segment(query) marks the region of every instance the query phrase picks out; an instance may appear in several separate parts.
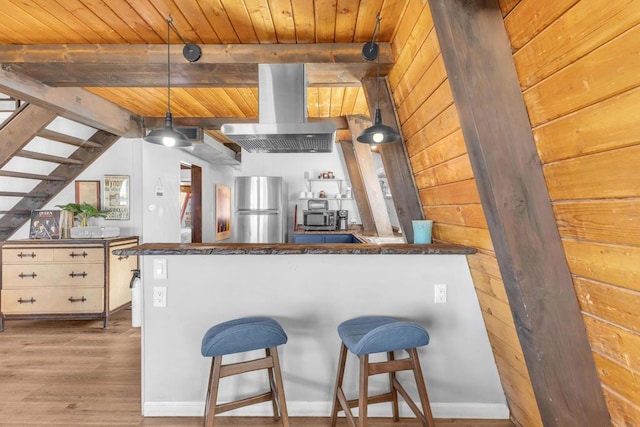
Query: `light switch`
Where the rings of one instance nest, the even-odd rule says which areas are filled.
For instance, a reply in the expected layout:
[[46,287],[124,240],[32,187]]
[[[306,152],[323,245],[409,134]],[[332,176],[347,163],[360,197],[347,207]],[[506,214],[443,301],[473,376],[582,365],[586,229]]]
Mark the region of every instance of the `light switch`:
[[153,278],[156,279],[167,279],[167,260],[165,259],[154,259],[153,264]]

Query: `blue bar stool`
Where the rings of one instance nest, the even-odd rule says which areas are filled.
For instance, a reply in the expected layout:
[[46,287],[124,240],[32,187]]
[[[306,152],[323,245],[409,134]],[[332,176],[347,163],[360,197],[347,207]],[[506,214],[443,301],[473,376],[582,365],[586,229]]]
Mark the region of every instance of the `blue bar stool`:
[[[285,396],[277,350],[277,346],[286,343],[288,338],[285,332],[279,323],[270,317],[247,317],[224,322],[211,327],[203,337],[201,351],[204,357],[213,357],[205,406],[205,414],[204,427],[214,427],[214,415],[242,407],[268,401],[272,401],[274,416],[276,422],[281,416],[283,427],[289,427]],[[220,379],[225,377],[267,368],[270,387],[270,391],[244,399],[217,405],[217,398]],[[222,357],[226,355],[254,350],[265,349],[266,357],[244,362],[222,364]]]
[[[416,348],[429,344],[429,336],[425,328],[415,323],[402,321],[390,317],[374,316],[364,316],[345,321],[338,326],[338,332],[342,341],[336,383],[331,420],[331,426],[336,427],[338,411],[343,410],[351,427],[365,427],[367,423],[367,409],[369,404],[388,402],[392,403],[394,421],[399,421],[398,394],[400,394],[424,427],[435,427],[434,422]],[[348,350],[359,357],[360,363],[359,395],[358,399],[347,400],[342,387]],[[417,406],[397,379],[395,373],[404,370],[412,370],[414,375],[422,409]],[[389,373],[390,392],[372,396],[368,396],[368,376]],[[387,360],[380,362],[369,362],[369,354],[387,352]],[[396,360],[395,355],[396,350],[406,350],[408,357]],[[351,411],[351,407],[359,407],[358,425]]]

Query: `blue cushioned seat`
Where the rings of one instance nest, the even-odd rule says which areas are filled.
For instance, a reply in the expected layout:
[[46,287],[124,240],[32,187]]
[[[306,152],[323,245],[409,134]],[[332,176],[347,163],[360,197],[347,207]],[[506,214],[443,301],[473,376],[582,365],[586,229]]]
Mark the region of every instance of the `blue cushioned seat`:
[[271,318],[267,317],[247,317],[224,322],[211,327],[204,336],[202,341],[201,352],[204,357],[213,357],[254,350],[275,347],[286,343],[288,338],[285,332],[278,322]]
[[360,355],[414,348],[429,344],[429,336],[426,330],[421,326],[412,322],[401,321],[390,317],[376,316],[363,316],[344,321],[338,327],[339,336],[345,345],[353,354]]

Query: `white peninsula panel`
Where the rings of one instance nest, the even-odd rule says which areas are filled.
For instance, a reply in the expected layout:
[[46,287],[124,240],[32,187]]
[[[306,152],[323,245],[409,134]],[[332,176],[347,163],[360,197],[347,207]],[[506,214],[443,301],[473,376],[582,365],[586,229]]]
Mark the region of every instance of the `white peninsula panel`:
[[[146,416],[197,416],[203,413],[210,361],[200,355],[201,336],[214,324],[242,316],[264,315],[276,318],[287,332],[290,341],[280,349],[288,408],[291,416],[329,416],[340,344],[336,329],[341,321],[360,315],[389,315],[418,322],[427,328],[431,338],[430,344],[419,351],[433,411],[436,417],[508,418],[509,413],[464,255],[191,255],[143,256],[144,300],[143,343],[143,411]],[[223,380],[219,397],[220,401],[247,396],[268,384],[259,372]],[[167,308],[152,307],[152,293],[155,286],[167,287]],[[356,357],[349,357],[347,386],[356,396],[357,374]],[[153,259],[167,258],[167,280],[153,279]],[[434,284],[448,284],[447,304],[434,304]],[[271,415],[269,403],[239,410],[238,414]],[[390,415],[385,404],[371,407],[371,415]],[[371,382],[371,391],[381,390],[384,377]],[[407,380],[408,389],[418,397]]]

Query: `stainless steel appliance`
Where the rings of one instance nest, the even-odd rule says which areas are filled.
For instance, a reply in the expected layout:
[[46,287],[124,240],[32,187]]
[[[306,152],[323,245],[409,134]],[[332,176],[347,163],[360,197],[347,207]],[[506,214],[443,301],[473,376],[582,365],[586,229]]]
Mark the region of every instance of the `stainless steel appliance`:
[[302,228],[305,230],[336,230],[336,212],[332,210],[328,210],[328,200],[308,200],[308,209],[303,211],[303,223]]
[[285,209],[286,203],[287,187],[282,177],[249,176],[235,178],[234,214],[235,218],[234,237],[236,242],[243,243],[282,243],[286,242],[287,225],[286,227],[287,215]]
[[337,225],[336,229],[339,230],[347,230],[348,228],[348,211],[346,210],[337,210],[336,213],[337,220],[336,221]]

